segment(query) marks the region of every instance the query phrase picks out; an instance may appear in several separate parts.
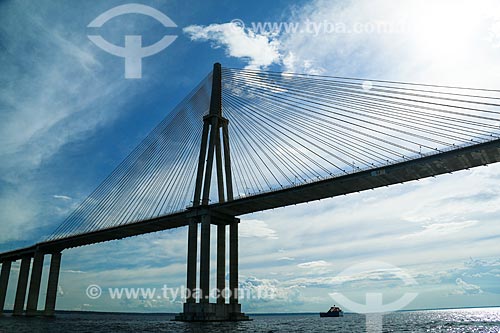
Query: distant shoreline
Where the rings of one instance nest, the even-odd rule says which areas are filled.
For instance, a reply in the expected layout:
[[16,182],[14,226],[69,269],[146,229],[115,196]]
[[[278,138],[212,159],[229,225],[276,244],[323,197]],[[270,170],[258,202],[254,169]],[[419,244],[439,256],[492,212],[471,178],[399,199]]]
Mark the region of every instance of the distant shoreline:
[[[101,311],[75,310],[57,310],[55,314],[86,314],[109,315],[142,315],[151,316],[168,315],[173,316],[178,314],[178,312],[123,312]],[[471,307],[443,308],[416,309],[408,310],[400,310],[394,312],[408,312],[431,311],[458,310],[477,309],[487,309],[500,308],[500,304],[496,306],[485,306],[479,307],[475,306]],[[283,313],[254,313],[248,312],[248,315],[255,316],[275,316],[298,315],[316,315],[320,312],[305,312]],[[12,313],[12,310],[4,310],[4,314],[8,314]],[[354,313],[352,312],[344,312],[347,314]]]

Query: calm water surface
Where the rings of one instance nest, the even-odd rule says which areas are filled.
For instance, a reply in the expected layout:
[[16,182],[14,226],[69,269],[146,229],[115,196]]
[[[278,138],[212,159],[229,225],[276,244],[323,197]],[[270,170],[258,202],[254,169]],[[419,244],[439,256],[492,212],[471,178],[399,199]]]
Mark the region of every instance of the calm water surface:
[[[78,332],[101,332],[105,333],[118,332],[253,332],[305,332],[309,333],[320,332],[366,332],[366,316],[357,314],[346,314],[341,318],[321,318],[316,314],[270,315],[252,315],[253,321],[234,323],[184,323],[171,321],[174,315],[146,314],[109,314],[87,313],[60,313],[54,319],[42,318],[30,318],[5,316],[0,318],[0,333],[21,332],[53,332],[57,333]],[[500,332],[500,308],[439,310],[391,313],[383,317],[383,332]]]

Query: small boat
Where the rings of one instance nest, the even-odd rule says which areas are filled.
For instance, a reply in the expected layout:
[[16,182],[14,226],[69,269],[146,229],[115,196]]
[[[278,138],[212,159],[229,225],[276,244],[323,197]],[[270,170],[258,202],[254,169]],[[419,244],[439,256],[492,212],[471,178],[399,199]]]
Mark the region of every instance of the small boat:
[[341,308],[334,305],[334,306],[329,309],[328,312],[320,312],[320,317],[341,317],[343,316],[343,312]]

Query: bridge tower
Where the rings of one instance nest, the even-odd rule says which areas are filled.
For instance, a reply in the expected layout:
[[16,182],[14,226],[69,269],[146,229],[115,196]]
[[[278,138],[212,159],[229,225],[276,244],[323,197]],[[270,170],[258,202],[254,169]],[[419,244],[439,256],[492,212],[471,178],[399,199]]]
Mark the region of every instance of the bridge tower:
[[[228,126],[229,122],[222,114],[222,76],[220,63],[214,63],[209,114],[203,118],[203,128],[193,204],[191,208],[188,235],[188,242],[186,300],[183,312],[176,316],[176,320],[183,321],[216,321],[227,320],[236,321],[250,319],[241,312],[241,306],[238,302],[238,227],[239,219],[233,216],[212,212],[208,207],[212,180],[213,166],[215,161],[218,202],[233,201],[233,194]],[[210,241],[212,224],[217,226],[217,261],[216,286],[214,295],[217,299],[216,303],[210,303]],[[229,289],[226,285],[226,242],[227,226],[229,226]],[[197,275],[198,230],[201,223],[200,266],[199,275]],[[197,289],[197,276],[200,284]]]

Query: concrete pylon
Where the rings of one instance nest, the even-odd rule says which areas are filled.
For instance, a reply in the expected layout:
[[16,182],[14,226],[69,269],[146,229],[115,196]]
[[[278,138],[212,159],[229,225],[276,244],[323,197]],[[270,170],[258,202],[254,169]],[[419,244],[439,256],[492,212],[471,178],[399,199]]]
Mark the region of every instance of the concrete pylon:
[[13,315],[16,316],[22,315],[24,311],[24,307],[28,282],[29,273],[31,261],[31,256],[26,256],[21,259],[21,264],[19,272],[17,287],[16,291],[14,307],[13,311]]
[[229,276],[230,296],[230,304],[238,304],[238,226],[239,220],[238,220],[230,224],[230,240],[229,245],[230,249],[229,254],[230,258],[229,263]]
[[29,288],[27,305],[26,312],[26,316],[34,316],[38,314],[37,311],[41,281],[42,273],[43,268],[44,254],[40,252],[36,252],[34,256]]
[[[201,240],[200,263],[200,270],[199,274],[200,284],[199,294],[200,298],[198,303],[195,298],[187,299],[182,313],[176,316],[175,320],[182,321],[240,321],[249,320],[248,316],[241,312],[241,306],[238,301],[238,226],[239,220],[231,216],[213,215],[206,211],[201,211],[204,215],[199,219],[192,220],[201,220]],[[214,223],[217,227],[217,289],[218,295],[216,303],[210,303],[208,296],[210,277],[210,225]],[[230,250],[229,259],[229,276],[230,296],[228,304],[223,296],[226,284],[226,262],[227,256],[225,248],[226,238],[226,226],[229,225],[229,246]],[[196,279],[196,272],[189,269],[190,266],[195,266],[196,258],[196,250],[195,245],[191,246],[188,245],[188,287],[194,285],[192,281]],[[192,223],[188,232],[188,244],[195,236],[192,225],[197,225],[197,223]],[[197,244],[193,242],[190,244]]]
[[201,239],[200,266],[200,303],[209,303],[210,281],[210,251],[211,217],[207,215],[202,216],[201,229]]
[[45,303],[44,316],[54,316],[55,314],[56,297],[57,297],[58,286],[60,267],[62,253],[57,251],[56,253],[52,253],[51,258],[48,281],[47,286],[47,291]]
[[11,269],[11,261],[5,261],[3,262],[2,263],[2,267],[0,275],[0,317],[3,313],[4,308],[5,304],[5,301],[8,287],[8,283]]
[[188,303],[196,303],[196,293],[195,293],[197,282],[197,265],[198,233],[198,224],[196,220],[192,219],[189,224],[188,235],[188,243],[187,266],[186,301]]
[[217,304],[226,304],[226,291],[225,293],[226,285],[226,224],[221,224],[217,226],[217,262],[216,279],[218,295],[217,296]]
[[[228,121],[222,114],[222,69],[220,63],[215,63],[212,74],[212,87],[209,114],[203,118],[203,126],[194,197],[188,232],[187,289],[187,299],[182,313],[176,316],[176,320],[185,321],[202,321],[249,320],[248,316],[243,314],[237,297],[238,277],[238,232],[237,223],[240,221],[233,216],[220,214],[213,214],[210,210],[210,198],[213,166],[215,162],[217,186],[218,202],[233,201],[233,196]],[[211,224],[217,225],[217,302],[212,304],[209,300],[210,284],[210,248]],[[230,280],[229,284],[231,291],[235,291],[236,295],[231,294],[230,303],[226,303],[225,291],[226,287],[226,225],[230,225]],[[197,271],[197,232],[200,221],[201,225],[199,288],[199,302],[192,296],[195,292]]]

